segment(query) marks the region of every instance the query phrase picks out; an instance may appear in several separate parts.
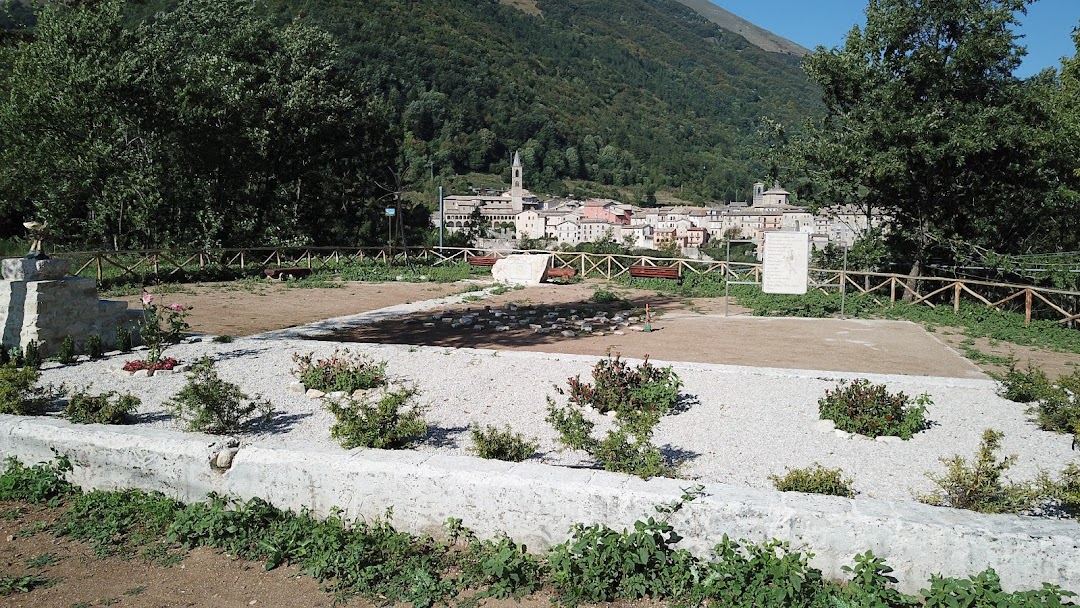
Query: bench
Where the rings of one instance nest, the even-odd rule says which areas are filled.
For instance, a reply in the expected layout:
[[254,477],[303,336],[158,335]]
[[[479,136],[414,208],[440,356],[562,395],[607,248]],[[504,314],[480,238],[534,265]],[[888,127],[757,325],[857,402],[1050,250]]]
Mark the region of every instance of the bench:
[[268,268],[263,271],[266,277],[272,280],[298,279],[310,275],[312,269],[304,267],[286,267],[284,268]]
[[467,259],[470,266],[475,267],[489,267],[494,266],[495,262],[500,259],[493,255],[487,256],[468,256]]
[[577,269],[565,267],[563,268],[549,268],[545,271],[544,280],[549,280],[557,278],[567,281],[577,275]]
[[652,266],[635,264],[629,267],[630,275],[630,283],[635,278],[660,278],[676,280],[681,284],[683,280],[679,266]]

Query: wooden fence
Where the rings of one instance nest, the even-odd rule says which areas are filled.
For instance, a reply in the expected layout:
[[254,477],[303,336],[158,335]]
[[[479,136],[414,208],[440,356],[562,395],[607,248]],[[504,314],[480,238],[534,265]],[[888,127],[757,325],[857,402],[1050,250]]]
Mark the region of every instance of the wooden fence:
[[[316,270],[344,264],[363,262],[400,265],[409,260],[436,266],[466,262],[467,256],[484,254],[483,250],[464,248],[382,248],[312,247],[286,248],[260,247],[254,248],[194,249],[75,252],[61,254],[73,261],[73,275],[96,277],[99,283],[107,278],[127,277],[140,279],[148,275],[162,277],[211,268],[257,271],[267,267],[300,266]],[[1049,319],[1073,327],[1080,318],[1080,292],[1032,286],[977,280],[935,277],[913,277],[897,274],[819,269],[812,269],[810,286],[817,291],[862,295],[883,306],[900,300],[935,307],[945,305],[959,311],[962,301],[972,301],[988,307],[1023,313],[1028,324],[1034,319]],[[683,277],[705,277],[709,279],[760,282],[762,267],[758,264],[578,252],[516,251],[520,253],[552,253],[552,267],[576,269],[583,277],[614,279],[628,277],[631,264],[679,267]]]

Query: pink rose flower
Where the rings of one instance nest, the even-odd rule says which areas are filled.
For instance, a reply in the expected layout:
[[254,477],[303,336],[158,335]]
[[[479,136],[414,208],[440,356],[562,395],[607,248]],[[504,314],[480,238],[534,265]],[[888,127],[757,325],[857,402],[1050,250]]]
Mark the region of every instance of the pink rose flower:
[[183,306],[178,303],[174,303],[168,307],[170,308],[170,309],[177,312],[182,312],[186,309]]
[[144,291],[141,300],[144,306],[148,306],[153,303],[154,297],[149,293]]

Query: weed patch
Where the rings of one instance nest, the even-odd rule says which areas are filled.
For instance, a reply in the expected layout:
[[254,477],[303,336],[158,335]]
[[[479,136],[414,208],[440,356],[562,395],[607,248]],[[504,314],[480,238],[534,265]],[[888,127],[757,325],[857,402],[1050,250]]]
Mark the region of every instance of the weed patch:
[[533,454],[539,446],[538,442],[527,440],[523,435],[516,433],[507,425],[504,430],[491,425],[481,428],[474,425],[471,431],[471,438],[473,442],[472,451],[481,458],[502,460],[512,462],[520,462],[525,460]]
[[783,492],[795,492],[812,493],[852,498],[855,494],[850,479],[844,479],[841,469],[829,469],[822,467],[819,463],[810,468],[787,469],[787,473],[782,477],[775,475],[768,476],[776,489]]
[[84,389],[74,392],[70,397],[64,412],[68,419],[75,423],[82,424],[125,424],[129,422],[131,414],[135,412],[141,403],[140,399],[130,394],[119,394],[113,391],[98,395],[90,395]]

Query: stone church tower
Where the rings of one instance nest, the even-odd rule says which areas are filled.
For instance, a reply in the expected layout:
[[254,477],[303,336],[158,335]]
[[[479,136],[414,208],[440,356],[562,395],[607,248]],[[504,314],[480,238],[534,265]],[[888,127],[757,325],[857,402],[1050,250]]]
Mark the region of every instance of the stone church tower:
[[512,164],[512,180],[511,184],[510,195],[514,209],[520,211],[523,207],[524,188],[523,187],[523,171],[519,153],[515,152]]

